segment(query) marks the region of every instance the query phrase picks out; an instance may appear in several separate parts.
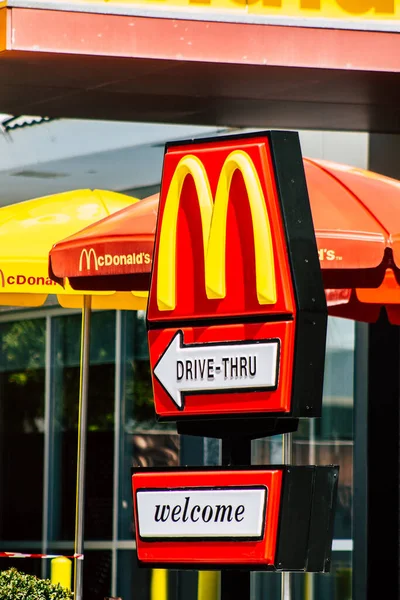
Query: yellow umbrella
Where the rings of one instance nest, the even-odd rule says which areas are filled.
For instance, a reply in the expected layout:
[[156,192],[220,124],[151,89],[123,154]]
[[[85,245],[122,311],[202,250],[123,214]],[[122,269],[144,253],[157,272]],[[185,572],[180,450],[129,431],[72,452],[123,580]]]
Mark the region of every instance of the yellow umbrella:
[[68,308],[81,308],[83,301],[83,295],[91,294],[93,308],[120,308],[141,309],[147,307],[145,294],[81,291],[75,291],[66,283],[64,287],[52,281],[48,276],[48,254],[54,243],[101,219],[134,203],[139,200],[118,193],[100,190],[77,190],[31,200],[0,208],[0,305],[40,307],[46,300],[49,294],[56,294],[61,305]]
[[[48,254],[54,243],[138,201],[138,199],[112,192],[99,190],[77,190],[22,202],[0,208],[0,305],[37,307],[43,305],[50,294],[55,294],[62,306],[70,308],[82,308],[81,369],[79,396],[78,468],[77,521],[82,517],[85,453],[87,390],[87,384],[89,361],[90,308],[115,309],[121,308],[140,309],[146,308],[146,294],[81,291],[75,291],[66,283],[64,287],[52,281],[48,276]],[[49,448],[45,446],[45,464],[49,459]]]

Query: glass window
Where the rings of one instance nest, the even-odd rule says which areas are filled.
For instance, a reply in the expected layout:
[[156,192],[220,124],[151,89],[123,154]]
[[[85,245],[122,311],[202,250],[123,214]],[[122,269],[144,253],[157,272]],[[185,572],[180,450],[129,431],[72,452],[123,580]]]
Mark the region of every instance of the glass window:
[[148,352],[146,323],[144,311],[123,311],[122,315],[121,396],[120,473],[119,512],[119,539],[132,539],[133,535],[131,469],[136,466],[174,466],[179,464],[179,437],[176,433],[174,425],[167,423],[158,423],[155,416],[150,367]]
[[138,565],[136,550],[123,550],[118,552],[118,566],[117,583],[118,595],[124,600],[157,600],[164,599],[169,600],[184,599],[184,598],[196,600],[197,596],[198,582],[198,572],[189,570],[181,571],[161,569],[143,568]]
[[16,549],[9,546],[9,541],[41,541],[42,531],[44,432],[45,360],[45,319],[30,319],[0,324],[1,353],[0,359],[0,538],[4,551],[12,551]]
[[[292,583],[292,600],[352,600],[351,581],[351,552],[338,552],[333,552],[331,570],[329,574],[323,574],[309,573],[301,574],[295,573],[291,575]],[[277,599],[281,598],[281,575],[274,573],[263,573],[257,572],[252,574],[253,587],[255,581],[256,593],[255,598],[262,599]]]
[[[93,312],[91,319],[91,326],[86,467],[85,514],[85,539],[102,540],[112,539],[113,462],[114,442],[115,350],[115,312],[111,311]],[[52,423],[53,447],[51,472],[52,490],[50,540],[73,540],[75,528],[76,467],[80,363],[81,316],[77,314],[52,318],[53,356],[53,391],[52,398],[55,417]]]
[[[172,423],[159,423],[155,417],[144,312],[95,311],[92,315],[90,356],[86,484],[84,589],[87,600],[111,595],[112,580],[116,582],[117,594],[126,600],[147,600],[155,578],[150,570],[137,568],[133,539],[131,468],[137,466],[178,466],[184,444]],[[48,506],[49,552],[72,554],[75,524],[76,463],[80,362],[81,314],[61,314],[57,316],[1,323],[0,394],[0,547],[5,550],[41,551],[43,488],[45,383],[49,383],[50,427],[49,502]],[[351,600],[351,527],[352,495],[354,322],[329,318],[322,419],[303,420],[293,438],[295,464],[339,464],[341,469],[334,535],[335,541],[331,574],[325,575],[293,575],[293,600]],[[253,464],[276,464],[282,462],[282,436],[253,441]],[[196,455],[196,464],[213,464],[219,460],[219,441],[192,438],[188,449]],[[280,575],[254,573],[253,599],[279,595]],[[40,575],[40,561],[34,559],[24,562],[23,569]],[[167,583],[171,598],[175,593],[177,572],[168,571]],[[116,440],[118,449],[118,495],[114,487],[114,451]],[[46,333],[52,350],[47,362],[51,371],[45,372]],[[197,586],[184,571],[180,580],[192,590]],[[1,568],[11,564],[21,569],[21,562],[6,560]],[[201,441],[201,459],[194,452]],[[117,517],[118,531],[112,531]],[[116,355],[116,339],[119,345]]]
[[123,388],[123,417],[125,431],[135,431],[149,429],[154,429],[157,425],[155,416],[147,338],[146,320],[145,311],[126,311],[122,314],[123,346],[122,350]]
[[[1,558],[0,569],[1,571],[5,571],[12,568],[15,568],[24,573],[38,577],[42,577],[42,567],[43,561],[39,558],[35,558],[23,560],[19,558]],[[23,552],[27,552],[37,553],[39,552],[38,548],[33,548],[25,547]],[[10,597],[9,600],[13,600]]]
[[111,550],[85,550],[85,554],[83,576],[83,597],[87,600],[103,600],[111,595],[112,558],[112,554]]
[[333,551],[331,570],[329,574],[293,574],[293,600],[313,600],[317,599],[330,600],[352,600],[351,581],[352,574],[351,567],[351,552],[345,552]]
[[[298,465],[315,464],[319,465],[336,464],[340,466],[337,506],[335,514],[334,539],[343,544],[343,540],[351,543],[352,531],[353,465],[353,397],[354,375],[355,322],[348,320],[329,317],[327,338],[322,415],[321,419],[301,420],[298,431],[293,435],[293,463]],[[322,597],[326,600],[351,600],[351,590],[338,596],[344,585],[348,591],[348,582],[351,577],[351,552],[333,551],[331,574],[319,575],[296,575],[293,580],[294,592],[294,600],[315,600]],[[282,463],[282,436],[253,441],[253,464],[274,464]],[[272,595],[275,584],[266,575],[257,591],[257,598],[262,598],[261,589],[269,589]]]
[[[139,567],[137,559],[136,550],[123,550],[118,552],[118,570],[117,587],[119,596],[125,600],[149,600],[151,591],[151,569]],[[175,597],[172,595],[171,600]]]

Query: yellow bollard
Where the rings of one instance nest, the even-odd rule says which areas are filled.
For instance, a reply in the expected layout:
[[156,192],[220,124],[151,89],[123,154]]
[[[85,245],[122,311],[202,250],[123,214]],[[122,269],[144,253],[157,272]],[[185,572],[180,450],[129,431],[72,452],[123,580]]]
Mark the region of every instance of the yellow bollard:
[[336,569],[335,586],[335,598],[339,600],[350,600],[352,597],[352,568],[340,567]]
[[314,600],[314,576],[315,574],[310,572],[306,572],[305,575],[305,584],[304,599],[307,600]]
[[151,583],[150,600],[168,600],[168,571],[165,569],[152,569]]
[[51,583],[55,584],[59,584],[63,587],[71,591],[71,584],[72,562],[71,560],[65,557],[58,557],[51,560]]
[[220,571],[199,571],[198,578],[198,600],[218,600],[220,592]]

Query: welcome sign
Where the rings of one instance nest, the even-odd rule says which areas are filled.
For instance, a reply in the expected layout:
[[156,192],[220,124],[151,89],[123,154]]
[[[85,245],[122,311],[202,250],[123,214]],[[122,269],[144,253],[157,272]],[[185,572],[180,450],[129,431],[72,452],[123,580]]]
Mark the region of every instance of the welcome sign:
[[260,539],[263,533],[267,495],[267,487],[235,488],[231,487],[219,488],[190,488],[174,490],[169,489],[153,491],[149,490],[140,490],[137,494],[137,500],[138,512],[141,516],[139,524],[139,536],[143,539],[175,539],[184,537],[188,539],[194,538],[207,539]]
[[132,482],[138,558],[142,564],[184,568],[204,568],[228,565],[240,565],[245,568],[279,570],[305,570],[328,571],[332,538],[333,516],[332,508],[336,498],[338,467],[289,467],[283,466],[240,468],[170,468],[162,470],[144,468],[133,471]]

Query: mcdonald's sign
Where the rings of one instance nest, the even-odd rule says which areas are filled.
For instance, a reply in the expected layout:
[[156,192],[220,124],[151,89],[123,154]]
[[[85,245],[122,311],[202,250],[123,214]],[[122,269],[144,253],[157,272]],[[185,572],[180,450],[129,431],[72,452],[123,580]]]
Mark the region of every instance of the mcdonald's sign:
[[259,415],[295,417],[320,415],[326,328],[326,306],[298,136],[289,132],[266,132],[247,135],[168,144],[165,154],[148,310],[148,333],[156,413],[161,419],[210,418],[224,416]]

